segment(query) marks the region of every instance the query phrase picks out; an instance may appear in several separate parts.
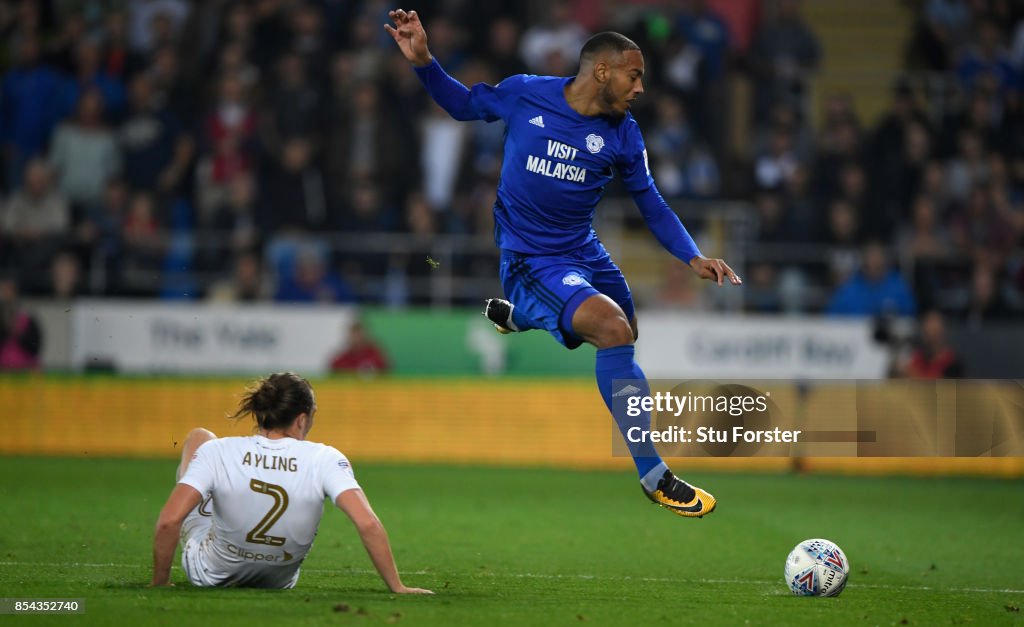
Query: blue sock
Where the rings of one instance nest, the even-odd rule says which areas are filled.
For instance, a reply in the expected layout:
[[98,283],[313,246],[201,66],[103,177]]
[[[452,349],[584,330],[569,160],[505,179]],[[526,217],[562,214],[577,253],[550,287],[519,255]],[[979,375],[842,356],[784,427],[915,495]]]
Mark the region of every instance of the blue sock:
[[[618,391],[621,395],[622,390],[613,390],[613,380],[631,380],[630,384],[637,390],[630,390],[629,396],[650,394],[649,388],[645,375],[634,359],[635,351],[633,344],[596,350],[595,370],[598,387],[624,438],[631,427],[638,427],[644,430],[650,430],[651,420],[650,413],[642,411],[635,417],[628,416],[625,411],[615,412],[612,396]],[[642,482],[650,490],[656,489],[657,482],[667,468],[654,447],[653,443],[647,442],[633,444],[627,443]]]
[[512,311],[512,321],[518,331],[525,331],[538,328],[540,326],[535,325],[532,320],[523,313],[522,312],[521,308],[515,307]]

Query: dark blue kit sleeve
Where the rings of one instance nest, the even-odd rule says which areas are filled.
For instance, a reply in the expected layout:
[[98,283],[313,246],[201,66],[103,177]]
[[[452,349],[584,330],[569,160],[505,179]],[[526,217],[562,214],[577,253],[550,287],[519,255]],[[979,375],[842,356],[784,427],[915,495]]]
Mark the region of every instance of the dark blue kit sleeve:
[[644,190],[631,193],[649,228],[663,247],[676,257],[688,264],[694,257],[702,256],[696,244],[678,217],[667,204],[654,185],[651,185]]
[[496,87],[482,83],[474,85],[471,90],[445,72],[435,59],[431,64],[423,67],[414,67],[415,72],[431,97],[447,112],[455,119],[460,121],[483,120],[490,122],[506,118],[509,100],[514,91],[513,87],[522,82],[519,76],[508,78]]

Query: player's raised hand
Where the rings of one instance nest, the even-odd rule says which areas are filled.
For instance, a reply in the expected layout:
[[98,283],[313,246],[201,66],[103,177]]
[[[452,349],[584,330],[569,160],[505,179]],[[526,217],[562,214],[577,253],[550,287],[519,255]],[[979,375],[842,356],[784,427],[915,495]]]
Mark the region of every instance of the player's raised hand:
[[388,24],[384,25],[385,30],[392,36],[403,54],[410,62],[417,66],[425,66],[431,63],[432,58],[427,45],[427,36],[416,11],[406,11],[402,9],[396,9],[388,12],[389,18],[395,23],[394,27]]
[[716,281],[718,285],[723,285],[724,279],[728,278],[731,284],[736,285],[741,285],[743,280],[721,259],[710,259],[698,256],[693,258],[688,265],[695,271],[700,278]]

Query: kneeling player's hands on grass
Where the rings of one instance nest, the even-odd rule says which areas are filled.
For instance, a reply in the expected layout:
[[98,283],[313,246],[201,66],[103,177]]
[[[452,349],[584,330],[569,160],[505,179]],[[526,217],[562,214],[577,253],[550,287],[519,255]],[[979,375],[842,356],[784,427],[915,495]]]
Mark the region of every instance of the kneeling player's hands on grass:
[[727,277],[732,285],[742,285],[742,279],[721,259],[710,259],[698,256],[693,258],[688,265],[695,271],[700,278],[716,281],[718,285],[723,285],[723,280]]
[[391,591],[399,594],[411,594],[432,595],[435,593],[431,590],[420,588],[410,587],[402,585]]

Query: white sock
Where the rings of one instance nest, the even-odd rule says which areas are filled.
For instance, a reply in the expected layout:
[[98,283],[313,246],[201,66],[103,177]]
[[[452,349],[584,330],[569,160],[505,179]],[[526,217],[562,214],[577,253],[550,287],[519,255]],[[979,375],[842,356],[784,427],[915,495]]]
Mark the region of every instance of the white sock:
[[640,479],[641,483],[648,492],[652,492],[657,489],[659,481],[661,480],[668,468],[666,464],[662,462],[649,471]]

